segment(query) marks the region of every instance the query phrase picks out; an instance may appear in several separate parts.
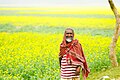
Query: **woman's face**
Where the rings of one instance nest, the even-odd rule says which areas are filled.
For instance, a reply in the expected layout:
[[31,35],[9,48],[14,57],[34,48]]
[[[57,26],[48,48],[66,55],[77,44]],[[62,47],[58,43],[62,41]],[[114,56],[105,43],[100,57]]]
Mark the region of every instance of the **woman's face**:
[[73,31],[71,30],[67,30],[65,31],[66,35],[65,33],[66,39],[67,42],[71,42],[73,39]]

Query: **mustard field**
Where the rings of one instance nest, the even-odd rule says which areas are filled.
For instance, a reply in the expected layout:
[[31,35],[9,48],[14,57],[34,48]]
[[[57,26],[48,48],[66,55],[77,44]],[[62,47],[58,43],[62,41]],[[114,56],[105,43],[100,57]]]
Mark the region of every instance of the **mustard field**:
[[115,21],[114,19],[105,19],[101,18],[103,19],[95,18],[76,18],[66,17],[68,18],[64,17],[45,17],[47,16],[43,17],[39,16],[41,17],[34,16],[36,17],[30,16],[0,16],[0,22],[4,24],[9,23],[14,24],[12,25],[20,27],[29,25],[32,26],[42,26],[57,27],[73,27],[82,28],[80,27],[84,28],[82,27],[86,28],[84,27],[91,28],[113,28]]
[[100,8],[86,9],[88,8],[83,9],[79,9],[61,8],[60,9],[54,8],[53,9],[51,8],[44,9],[38,8],[0,8],[0,23],[5,24],[9,23],[17,27],[21,27],[30,25],[31,26],[40,26],[57,27],[70,27],[85,28],[113,28],[113,27],[115,24],[114,16],[112,12],[109,8],[107,9]]
[[[51,9],[43,8],[0,8],[0,80],[60,80],[60,70],[58,57],[60,44],[62,41],[65,28],[70,27],[74,29],[75,31],[75,39],[78,39],[81,44],[88,63],[89,68],[90,66],[91,71],[90,75],[95,72],[99,71],[103,71],[110,68],[111,66],[109,58],[109,46],[111,42],[113,33],[114,33],[115,21],[114,16],[111,11],[110,9],[91,9],[93,10],[88,9],[87,11],[83,9],[79,9],[53,8],[55,9],[49,8]],[[117,43],[116,52],[117,57],[118,59],[119,64],[120,62],[120,38]],[[89,77],[95,77],[93,76],[89,76],[88,79],[89,80]]]

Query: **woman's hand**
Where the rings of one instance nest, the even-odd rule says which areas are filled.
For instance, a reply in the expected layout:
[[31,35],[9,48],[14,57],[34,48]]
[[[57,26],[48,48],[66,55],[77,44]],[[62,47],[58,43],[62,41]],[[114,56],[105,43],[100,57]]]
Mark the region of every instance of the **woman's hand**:
[[76,53],[74,51],[70,50],[69,53],[74,56],[76,57]]
[[80,66],[76,68],[76,70],[75,74],[78,75],[79,75],[81,67]]

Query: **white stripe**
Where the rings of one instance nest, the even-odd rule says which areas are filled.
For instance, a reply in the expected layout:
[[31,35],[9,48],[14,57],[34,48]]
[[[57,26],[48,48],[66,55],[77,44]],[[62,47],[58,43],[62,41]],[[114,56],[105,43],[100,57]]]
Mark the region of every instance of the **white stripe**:
[[64,62],[66,62],[66,60],[62,60],[61,63]]
[[[69,78],[72,77],[70,78],[75,77],[81,77],[78,75],[76,76],[70,76],[67,78]],[[60,77],[67,77],[67,76],[60,75],[62,76]]]
[[76,70],[76,67],[69,66],[65,65],[67,66],[61,66],[61,68],[75,68]]
[[62,60],[66,60],[66,58],[62,58]]
[[62,60],[66,60],[66,58],[62,58]]
[[66,61],[66,59],[62,59],[62,61]]
[[[77,66],[65,65],[67,66],[63,66],[64,67],[69,67],[76,68]],[[62,66],[61,66],[61,67],[62,67]]]
[[72,74],[61,74],[64,76],[72,76],[73,75],[74,77],[75,73],[70,73]]
[[61,69],[71,69],[74,70],[72,69],[76,70],[76,68],[72,67],[61,67]]
[[76,70],[61,70],[61,73],[68,73],[69,74],[70,72],[74,73],[72,72],[76,72]]
[[65,70],[77,70],[74,68],[67,68],[63,69],[64,68],[60,69],[64,71]]
[[69,78],[78,77],[79,79],[79,76],[68,76],[70,77],[61,76],[61,78]]
[[60,72],[64,74],[65,73],[70,73],[75,72],[77,71],[62,71]]
[[61,63],[68,63],[65,61],[61,61]]
[[67,58],[66,57],[66,56],[62,58],[63,59]]
[[67,63],[61,63],[61,65],[67,65]]

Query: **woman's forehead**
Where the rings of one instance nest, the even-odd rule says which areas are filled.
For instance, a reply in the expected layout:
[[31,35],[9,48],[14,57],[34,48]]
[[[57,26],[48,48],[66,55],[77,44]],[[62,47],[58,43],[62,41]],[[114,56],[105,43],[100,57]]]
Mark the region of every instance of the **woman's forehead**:
[[73,33],[73,31],[69,29],[64,31],[67,33]]

